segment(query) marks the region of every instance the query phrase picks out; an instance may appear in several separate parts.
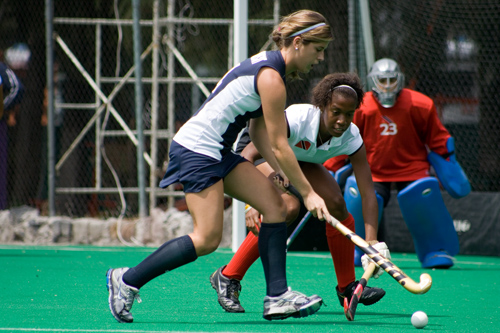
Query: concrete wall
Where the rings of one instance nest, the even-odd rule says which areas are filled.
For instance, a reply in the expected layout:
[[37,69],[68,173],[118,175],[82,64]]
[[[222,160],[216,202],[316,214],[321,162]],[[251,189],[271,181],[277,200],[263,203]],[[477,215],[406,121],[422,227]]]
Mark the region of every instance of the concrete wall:
[[[110,218],[105,220],[89,218],[82,218],[74,219],[62,216],[52,217],[40,216],[38,210],[26,206],[8,210],[0,211],[0,243],[5,244],[62,245],[80,244],[89,245],[107,246],[111,245],[158,246],[171,239],[190,233],[193,229],[193,222],[189,213],[179,211],[174,208],[164,211],[160,209],[154,209],[149,217],[139,220]],[[225,210],[224,223],[224,233],[220,247],[231,247],[231,208]]]

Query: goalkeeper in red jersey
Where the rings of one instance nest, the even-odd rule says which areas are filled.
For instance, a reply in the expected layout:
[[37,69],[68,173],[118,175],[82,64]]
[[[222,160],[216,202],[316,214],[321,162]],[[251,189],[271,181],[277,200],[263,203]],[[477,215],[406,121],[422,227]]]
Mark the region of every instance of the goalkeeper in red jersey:
[[[391,59],[383,58],[374,63],[367,77],[367,91],[359,111],[355,115],[353,121],[358,127],[363,138],[376,192],[384,208],[389,203],[393,183],[398,192],[398,202],[405,221],[412,235],[419,260],[424,268],[447,268],[453,266],[453,256],[459,252],[458,239],[453,225],[453,221],[444,204],[441,194],[438,180],[434,177],[430,177],[430,166],[433,166],[442,185],[454,197],[462,197],[470,193],[470,184],[455,158],[454,140],[438,118],[435,105],[431,98],[421,93],[404,87],[404,76],[397,62]],[[363,237],[364,233],[363,217],[359,209],[361,200],[349,190],[356,187],[355,178],[347,180],[344,194],[349,211],[354,216],[356,223],[356,233]],[[335,171],[344,156],[328,160],[324,165],[330,170]],[[360,266],[363,254],[361,250],[356,249],[356,264]]]

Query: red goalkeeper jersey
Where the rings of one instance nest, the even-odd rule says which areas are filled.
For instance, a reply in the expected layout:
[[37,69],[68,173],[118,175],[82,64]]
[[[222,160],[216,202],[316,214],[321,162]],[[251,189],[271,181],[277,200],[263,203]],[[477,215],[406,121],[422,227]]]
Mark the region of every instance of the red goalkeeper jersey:
[[372,92],[367,92],[362,105],[356,112],[353,122],[358,126],[366,147],[368,161],[370,165],[374,182],[390,182],[413,181],[429,175],[430,164],[427,160],[428,149],[442,155],[447,153],[446,143],[450,135],[438,118],[433,100],[423,94],[409,89],[403,89],[400,94],[395,105],[391,108],[384,108],[376,101]]

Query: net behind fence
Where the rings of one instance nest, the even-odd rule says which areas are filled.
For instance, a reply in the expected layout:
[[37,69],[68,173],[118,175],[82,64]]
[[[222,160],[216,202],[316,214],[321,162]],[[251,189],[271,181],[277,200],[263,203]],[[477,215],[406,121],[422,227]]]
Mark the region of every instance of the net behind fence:
[[500,144],[500,121],[499,117],[500,103],[496,93],[500,87],[500,41],[497,34],[500,29],[500,4],[495,1],[388,1],[376,0],[370,2],[375,52],[376,58],[391,57],[399,62],[406,76],[407,83],[410,87],[426,94],[432,98],[436,104],[441,120],[456,140],[457,159],[461,164],[470,180],[474,191],[500,191],[500,155],[498,151]]

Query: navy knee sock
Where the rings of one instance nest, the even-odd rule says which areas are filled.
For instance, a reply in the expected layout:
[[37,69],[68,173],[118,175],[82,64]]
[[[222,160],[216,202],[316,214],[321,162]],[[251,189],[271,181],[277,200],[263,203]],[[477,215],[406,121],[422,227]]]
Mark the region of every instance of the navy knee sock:
[[129,269],[123,276],[123,280],[125,284],[138,288],[140,288],[148,282],[156,277],[174,269],[189,263],[197,259],[197,256],[194,245],[188,234],[169,241],[165,243],[136,266]]
[[268,296],[277,296],[286,292],[288,287],[286,277],[286,251],[287,229],[286,222],[280,223],[262,223],[259,233],[258,245],[267,285],[267,290],[266,292]]

